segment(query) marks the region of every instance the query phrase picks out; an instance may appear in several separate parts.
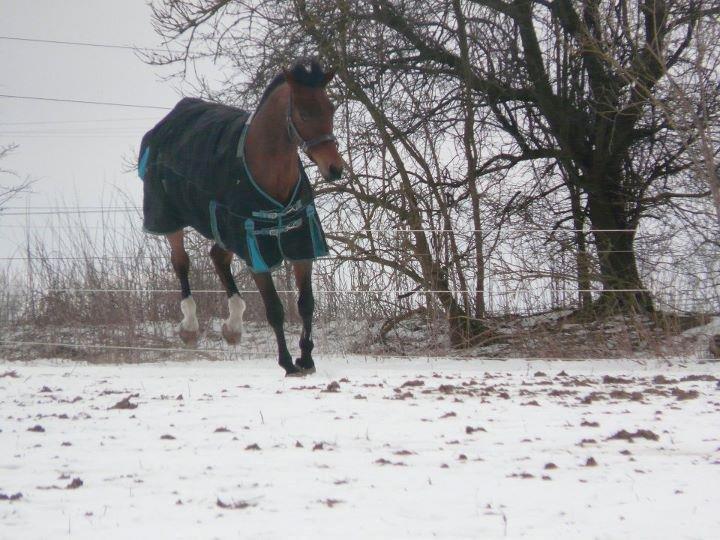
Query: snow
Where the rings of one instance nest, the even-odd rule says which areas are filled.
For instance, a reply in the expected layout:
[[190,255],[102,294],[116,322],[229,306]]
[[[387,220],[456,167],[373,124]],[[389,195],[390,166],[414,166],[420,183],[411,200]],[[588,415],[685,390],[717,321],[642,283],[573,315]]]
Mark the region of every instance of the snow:
[[709,337],[712,335],[720,333],[720,317],[713,317],[707,325],[697,326],[683,332],[683,336],[689,337],[698,336]]
[[[547,361],[319,356],[317,374],[304,378],[282,378],[283,371],[269,359],[100,365],[64,361],[0,362],[0,495],[23,494],[18,500],[0,500],[0,538],[339,538],[710,538],[720,532],[720,454],[718,366],[681,361]],[[620,431],[648,430],[659,439],[607,440]],[[134,394],[134,409],[110,409],[117,403]],[[83,485],[68,490],[77,477]],[[38,424],[45,431],[27,431]],[[585,466],[592,457],[598,465]]]

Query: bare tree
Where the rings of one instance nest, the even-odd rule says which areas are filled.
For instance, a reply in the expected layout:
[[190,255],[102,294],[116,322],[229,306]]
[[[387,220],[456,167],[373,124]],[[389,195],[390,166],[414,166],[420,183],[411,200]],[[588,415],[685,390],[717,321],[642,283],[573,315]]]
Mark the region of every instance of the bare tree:
[[678,73],[669,73],[668,77],[671,90],[671,99],[666,103],[657,104],[665,109],[669,120],[680,133],[684,133],[688,142],[688,152],[692,160],[692,174],[707,185],[711,193],[719,229],[720,227],[720,161],[717,156],[720,151],[720,135],[717,105],[717,90],[720,85],[720,48],[716,47],[720,39],[720,22],[716,19],[709,19],[698,22],[697,35],[689,46],[693,53],[688,59],[684,70]]
[[[334,89],[341,104],[338,116],[347,147],[350,175],[347,181],[318,189],[338,228],[357,228],[356,235],[333,235],[339,261],[366,261],[386,270],[373,277],[375,283],[407,289],[408,295],[396,298],[395,307],[410,312],[438,307],[449,317],[452,343],[467,343],[486,329],[476,320],[485,316],[493,285],[506,279],[517,289],[527,277],[543,279],[555,287],[575,282],[575,303],[592,311],[611,309],[653,311],[654,305],[639,267],[636,237],[640,224],[663,219],[672,208],[676,227],[684,218],[698,225],[695,208],[709,200],[710,190],[690,179],[694,160],[690,151],[698,137],[674,126],[662,104],[675,95],[670,81],[692,63],[698,25],[718,14],[718,0],[551,0],[402,1],[316,0],[191,0],[157,2],[153,21],[162,37],[185,45],[185,54],[152,58],[154,62],[178,65],[180,74],[191,75],[193,62],[211,59],[229,66],[227,81],[213,89],[201,80],[198,87],[210,97],[250,106],[270,76],[296,56],[318,54],[339,68],[341,84]],[[706,125],[712,126],[718,110],[718,88],[707,87]],[[503,227],[549,229],[540,244]],[[599,282],[604,293],[593,300],[590,291]],[[683,79],[685,87],[695,92],[693,79]]]
[[[0,213],[5,205],[11,200],[20,194],[27,191],[33,183],[31,179],[21,179],[17,172],[0,167],[0,177],[3,178],[0,182]],[[0,146],[0,160],[6,157],[12,152],[17,149],[18,145],[13,144]]]
[[[639,220],[659,201],[703,194],[665,191],[646,197],[659,181],[688,168],[687,157],[675,144],[662,112],[652,106],[667,93],[667,86],[661,83],[665,74],[686,58],[698,22],[718,14],[718,3],[711,1],[681,2],[659,0],[607,2],[599,0],[539,2],[527,0],[508,3],[495,0],[477,0],[466,5],[476,52],[471,82],[479,97],[489,102],[505,132],[514,137],[522,156],[553,159],[562,165],[567,182],[582,192],[599,255],[600,277],[606,292],[601,303],[650,310],[654,307],[638,273],[633,243]],[[439,11],[408,2],[402,11],[388,1],[377,0],[367,14],[397,34],[417,51],[413,63],[462,75],[462,58],[445,28],[454,22],[427,14]],[[518,106],[526,107],[521,119],[514,113]],[[537,136],[539,130],[551,135],[552,140]],[[641,158],[652,154],[656,165],[647,165],[653,160]]]

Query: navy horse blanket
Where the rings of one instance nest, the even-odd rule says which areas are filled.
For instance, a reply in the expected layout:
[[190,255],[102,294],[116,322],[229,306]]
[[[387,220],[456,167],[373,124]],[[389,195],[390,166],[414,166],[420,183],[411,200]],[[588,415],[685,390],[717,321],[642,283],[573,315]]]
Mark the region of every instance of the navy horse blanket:
[[268,272],[279,266],[283,260],[296,261],[313,259],[327,255],[328,250],[324,234],[313,203],[313,190],[301,163],[299,178],[289,202],[280,202],[268,195],[255,182],[244,160],[244,142],[251,114],[243,110],[194,98],[183,98],[174,109],[143,137],[141,145],[138,172],[144,183],[143,224],[147,232],[164,235],[189,226],[242,258],[253,272]]

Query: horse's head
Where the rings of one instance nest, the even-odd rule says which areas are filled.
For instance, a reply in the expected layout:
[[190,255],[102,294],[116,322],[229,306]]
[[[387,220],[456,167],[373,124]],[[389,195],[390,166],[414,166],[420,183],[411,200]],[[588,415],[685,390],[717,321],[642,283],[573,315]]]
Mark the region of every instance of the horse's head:
[[333,120],[334,108],[327,95],[325,88],[335,74],[334,70],[324,71],[317,61],[312,61],[309,70],[302,64],[297,64],[290,70],[284,72],[285,79],[290,88],[290,97],[287,114],[288,132],[291,140],[301,148],[318,167],[325,180],[337,180],[341,177],[343,169],[343,160],[339,153],[336,139],[333,133]]

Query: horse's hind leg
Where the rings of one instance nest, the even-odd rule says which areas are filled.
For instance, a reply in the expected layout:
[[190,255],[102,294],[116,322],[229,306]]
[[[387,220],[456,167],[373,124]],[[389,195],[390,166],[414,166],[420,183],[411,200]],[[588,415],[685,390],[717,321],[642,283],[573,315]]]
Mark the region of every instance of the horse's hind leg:
[[262,297],[266,310],[267,319],[275,332],[278,349],[278,364],[285,369],[287,376],[295,376],[302,375],[303,371],[298,368],[293,364],[292,359],[287,347],[284,332],[284,311],[282,303],[275,288],[270,272],[253,274],[253,278]]
[[171,262],[176,275],[180,281],[181,289],[181,310],[183,314],[183,318],[179,325],[178,330],[179,335],[183,342],[187,344],[196,344],[199,333],[199,325],[196,313],[196,305],[194,300],[191,295],[188,274],[189,276],[190,261],[189,257],[184,247],[184,231],[180,230],[173,233],[168,234],[167,237],[171,250]]
[[315,366],[312,356],[312,352],[314,345],[312,338],[312,321],[314,310],[314,299],[312,287],[312,261],[293,263],[296,284],[299,291],[298,304],[298,311],[303,323],[303,327],[300,340],[301,357],[295,361],[295,365],[307,373],[311,373],[315,372]]
[[228,295],[228,303],[229,315],[227,320],[222,324],[222,333],[223,337],[228,344],[234,345],[240,342],[243,330],[243,314],[245,310],[245,303],[240,296],[231,271],[232,252],[223,249],[218,244],[214,244],[210,251],[210,256],[212,260],[217,274]]

